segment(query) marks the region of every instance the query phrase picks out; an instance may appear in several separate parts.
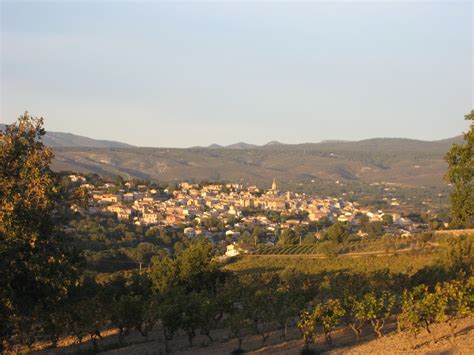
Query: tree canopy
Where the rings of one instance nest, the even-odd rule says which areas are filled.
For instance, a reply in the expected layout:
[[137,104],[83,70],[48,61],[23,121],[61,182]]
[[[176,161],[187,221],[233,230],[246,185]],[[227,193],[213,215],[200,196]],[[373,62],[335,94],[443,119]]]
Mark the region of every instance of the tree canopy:
[[68,210],[66,201],[59,185],[57,176],[49,169],[53,155],[52,151],[44,146],[41,139],[45,133],[42,118],[33,118],[26,113],[19,118],[17,123],[6,127],[5,131],[0,134],[0,279],[2,283],[0,290],[0,336],[3,338],[15,333],[17,328],[31,323],[26,320],[37,318],[43,311],[45,315],[66,297],[70,288],[75,283],[76,275],[77,254],[67,244],[61,228]]
[[[474,214],[474,124],[471,123],[469,131],[464,134],[464,144],[454,144],[447,154],[445,158],[449,166],[446,178],[453,186],[453,191],[451,194],[451,200],[452,204],[451,213],[454,225],[470,227],[474,224],[473,218]],[[474,109],[468,114],[464,116],[467,121],[474,121]]]

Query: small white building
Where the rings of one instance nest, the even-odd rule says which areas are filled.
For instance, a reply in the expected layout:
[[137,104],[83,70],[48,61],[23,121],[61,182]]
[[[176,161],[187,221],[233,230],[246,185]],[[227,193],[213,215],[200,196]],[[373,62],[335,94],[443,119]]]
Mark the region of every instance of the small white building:
[[234,243],[232,244],[231,244],[226,247],[226,251],[225,255],[228,257],[233,257],[239,255],[243,252],[243,249],[236,245],[238,244]]

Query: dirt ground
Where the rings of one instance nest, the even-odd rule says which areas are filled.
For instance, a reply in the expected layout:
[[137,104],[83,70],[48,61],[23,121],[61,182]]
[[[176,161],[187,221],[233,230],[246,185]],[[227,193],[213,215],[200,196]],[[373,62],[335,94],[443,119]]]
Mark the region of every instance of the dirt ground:
[[[420,333],[416,338],[412,335],[407,333],[397,334],[396,329],[396,323],[393,318],[387,325],[385,331],[387,335],[377,340],[369,327],[363,330],[360,345],[356,342],[353,332],[349,329],[340,329],[333,333],[333,347],[326,346],[322,335],[309,347],[317,353],[341,354],[474,354],[474,317],[459,320],[456,332],[456,337],[454,341],[450,338],[448,326],[441,324],[434,325],[431,335],[426,332]],[[190,348],[185,334],[179,333],[170,343],[171,353],[185,355],[229,354],[238,347],[237,340],[230,338],[227,329],[216,330],[212,335],[215,340],[212,344],[207,337],[200,335],[196,336],[193,343],[194,347]],[[274,331],[263,345],[260,336],[250,335],[244,336],[243,347],[249,354],[299,354],[303,348],[304,344],[296,327],[290,327],[286,341],[281,330]],[[126,339],[128,346],[117,348],[118,339],[116,335],[110,335],[99,342],[100,348],[110,355],[116,355],[135,354],[140,355],[165,354],[164,340],[159,330],[150,333],[147,339],[135,333],[129,335]],[[71,345],[64,347],[36,352],[40,354],[58,354],[87,353],[91,348],[90,341],[79,345]]]
[[[467,354],[474,354],[474,318],[470,317],[459,321],[457,326],[455,339],[451,340],[449,329],[446,324],[438,324],[433,327],[431,335],[426,332],[422,332],[416,337],[407,333],[400,334],[391,326],[391,333],[379,339],[375,338],[372,334],[366,334],[361,340],[360,345],[355,341],[352,332],[345,330],[340,331],[334,336],[335,348],[330,348],[323,344],[324,340],[319,336],[316,344],[309,347],[317,353],[324,353],[333,355],[346,354]],[[275,346],[267,347],[250,353],[259,354],[299,354],[303,346],[303,340],[298,340],[291,342],[283,343]]]

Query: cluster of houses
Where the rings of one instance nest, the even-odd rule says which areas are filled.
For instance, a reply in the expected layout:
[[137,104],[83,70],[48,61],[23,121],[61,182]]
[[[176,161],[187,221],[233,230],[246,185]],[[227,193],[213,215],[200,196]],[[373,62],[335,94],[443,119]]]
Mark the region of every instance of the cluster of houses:
[[[180,226],[184,228],[185,235],[191,238],[201,236],[211,240],[216,233],[237,239],[242,226],[251,227],[257,226],[269,234],[301,224],[305,224],[325,218],[333,222],[338,221],[356,223],[357,216],[366,215],[370,221],[381,221],[384,215],[383,211],[371,211],[367,208],[362,208],[355,202],[351,202],[336,198],[320,198],[292,192],[279,192],[275,178],[269,190],[261,191],[255,186],[243,186],[239,184],[213,184],[202,186],[186,182],[180,183],[178,189],[171,191],[154,189],[146,185],[135,185],[131,182],[127,182],[119,188],[112,183],[106,183],[100,186],[93,186],[83,176],[71,175],[70,180],[89,190],[90,200],[86,213],[92,214],[103,212],[114,213],[118,219],[145,226]],[[391,213],[393,218],[392,233],[409,236],[417,227],[413,222],[397,213]],[[307,214],[305,220],[297,219],[288,219],[283,222],[274,222],[269,219],[265,211],[274,211],[287,215]],[[201,222],[207,219],[212,219],[222,222],[223,229],[205,227]],[[260,212],[250,214],[244,212],[250,210]]]

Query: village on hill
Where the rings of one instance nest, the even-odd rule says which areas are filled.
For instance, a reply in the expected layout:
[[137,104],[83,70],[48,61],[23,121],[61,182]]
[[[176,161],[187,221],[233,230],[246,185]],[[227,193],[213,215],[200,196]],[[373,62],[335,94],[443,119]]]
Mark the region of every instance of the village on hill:
[[[258,241],[251,239],[250,245],[255,244],[276,245],[284,230],[306,231],[305,235],[298,235],[295,245],[322,238],[325,228],[335,223],[345,226],[352,234],[363,237],[373,234],[380,236],[387,234],[395,236],[409,237],[427,229],[427,224],[420,221],[413,221],[399,213],[386,213],[381,210],[371,210],[358,204],[338,198],[323,198],[297,193],[279,191],[275,178],[268,190],[262,190],[254,186],[244,186],[236,183],[199,185],[181,181],[175,190],[153,188],[147,184],[139,184],[129,181],[119,187],[110,182],[95,186],[83,175],[70,175],[69,180],[88,190],[90,196],[87,208],[74,207],[79,213],[92,215],[102,213],[114,214],[120,220],[151,228],[177,227],[182,228],[187,238],[205,238],[214,244],[225,239],[227,246],[226,256],[235,256],[244,250],[234,245],[247,236],[243,235],[258,228]],[[396,208],[401,203],[394,198],[389,205]]]

